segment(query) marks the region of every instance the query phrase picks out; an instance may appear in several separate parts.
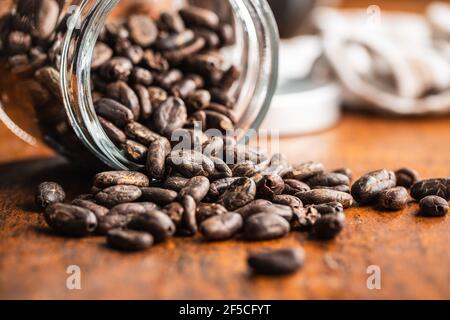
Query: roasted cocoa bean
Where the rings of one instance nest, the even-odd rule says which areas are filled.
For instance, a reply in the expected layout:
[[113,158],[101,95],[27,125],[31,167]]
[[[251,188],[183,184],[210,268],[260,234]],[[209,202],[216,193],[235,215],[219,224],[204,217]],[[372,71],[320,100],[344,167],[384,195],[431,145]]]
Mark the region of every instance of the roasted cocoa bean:
[[74,237],[81,237],[86,236],[93,232],[97,227],[97,219],[93,212],[87,209],[76,206],[59,203],[55,203],[48,206],[45,211],[44,217],[48,225],[55,231],[63,235]]
[[128,171],[109,171],[105,172],[99,173],[93,178],[93,185],[99,188],[105,188],[118,185],[131,185],[139,187],[145,187],[149,186],[149,180],[147,176],[143,174],[138,172]]
[[299,198],[304,204],[322,204],[332,202],[338,202],[342,204],[346,208],[351,207],[353,203],[353,198],[350,194],[338,191],[326,189],[316,189],[308,191],[296,193],[295,196]]
[[117,229],[107,232],[107,242],[110,247],[120,250],[125,251],[137,251],[144,250],[150,248],[153,244],[153,237],[149,233],[129,230],[122,230]]
[[154,210],[149,212],[139,214],[132,218],[132,219],[128,225],[128,227],[134,230],[144,231],[150,233],[153,237],[156,242],[162,242],[173,236],[176,230],[175,225],[167,214],[161,211]]
[[142,195],[142,191],[137,187],[133,185],[118,185],[110,187],[103,190],[96,194],[95,198],[99,203],[104,205],[109,208],[117,205],[123,203],[132,202],[139,199]]
[[64,202],[66,195],[61,185],[55,182],[43,182],[38,186],[35,197],[35,201],[36,205],[40,208],[45,208],[49,205],[56,203]]
[[381,192],[387,189],[392,188],[396,186],[396,179],[395,174],[391,171],[384,169],[368,173],[356,181],[353,185],[351,189],[351,193],[354,198],[358,203],[363,204],[367,204],[375,202]]
[[150,187],[146,188],[141,188],[142,192],[142,200],[152,202],[162,206],[166,205],[175,201],[178,195],[176,191],[161,188],[153,187]]
[[420,200],[420,214],[424,216],[436,217],[440,216],[444,216],[448,213],[449,209],[449,204],[447,200],[438,196],[427,196]]
[[388,189],[381,192],[379,196],[378,202],[381,208],[388,210],[400,210],[406,207],[410,199],[407,189],[403,187],[397,187]]
[[304,265],[305,259],[305,255],[303,249],[280,249],[276,250],[270,250],[259,252],[250,253],[247,259],[247,262],[253,273],[264,275],[276,275],[274,276],[290,274],[295,272]]
[[450,200],[450,179],[429,179],[427,180],[419,181],[412,185],[411,190],[411,196],[418,201],[422,199],[427,196],[431,195],[438,196],[447,200]]
[[288,234],[290,230],[289,223],[285,219],[280,216],[276,214],[270,213],[262,213],[251,216],[245,221],[244,228],[244,235],[247,240],[256,241],[270,240],[282,237]]

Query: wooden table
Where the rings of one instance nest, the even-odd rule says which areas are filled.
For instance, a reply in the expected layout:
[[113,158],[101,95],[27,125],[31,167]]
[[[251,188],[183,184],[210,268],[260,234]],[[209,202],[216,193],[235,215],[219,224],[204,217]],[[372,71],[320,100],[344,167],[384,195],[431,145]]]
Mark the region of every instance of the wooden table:
[[[209,244],[204,243],[199,239],[175,239],[142,253],[124,254],[107,249],[103,238],[67,239],[52,234],[33,205],[33,193],[37,184],[46,179],[59,181],[68,191],[69,197],[84,190],[90,177],[74,168],[44,148],[34,148],[21,143],[0,126],[0,298],[76,299],[134,298],[139,299],[293,299],[366,298],[370,299],[393,298],[450,298],[450,216],[434,219],[418,217],[416,204],[396,213],[379,212],[369,208],[354,208],[347,210],[347,226],[336,240],[328,242],[316,242],[301,233],[292,233],[288,238],[260,243],[249,243],[238,241]],[[286,138],[281,141],[281,149],[296,163],[308,160],[321,160],[329,169],[348,165],[358,175],[374,169],[410,166],[417,169],[423,177],[450,176],[450,118],[408,119],[393,119],[347,114],[338,126],[325,132],[308,136]],[[249,250],[271,247],[297,247],[304,246],[308,260],[304,268],[296,274],[285,278],[271,278],[253,277],[248,273],[245,260]],[[81,290],[66,289],[67,269],[71,264],[81,267]],[[381,268],[381,290],[368,290],[366,283],[368,277],[367,268],[374,264]]]

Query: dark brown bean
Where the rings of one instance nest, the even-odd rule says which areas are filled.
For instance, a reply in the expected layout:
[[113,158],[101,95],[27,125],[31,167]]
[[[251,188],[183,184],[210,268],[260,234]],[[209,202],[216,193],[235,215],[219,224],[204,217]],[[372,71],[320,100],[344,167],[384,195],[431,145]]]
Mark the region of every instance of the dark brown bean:
[[51,67],[45,67],[38,69],[35,73],[35,77],[38,82],[47,89],[53,95],[61,102],[63,101],[59,80],[60,78],[59,71]]
[[406,187],[404,188],[409,188],[415,183],[419,181],[419,177],[418,172],[410,168],[402,168],[395,171],[396,178],[397,182],[397,186]]
[[148,212],[139,214],[132,218],[131,222],[128,225],[128,227],[134,230],[144,231],[150,233],[154,238],[155,242],[162,242],[168,239],[173,236],[176,230],[175,225],[167,214],[161,211],[155,210]]
[[31,35],[21,31],[13,31],[11,32],[10,32],[7,39],[7,43],[8,49],[11,54],[24,53],[25,53],[30,49],[32,42],[32,40]]
[[424,216],[436,217],[441,216],[445,216],[449,211],[449,204],[447,200],[438,196],[427,196],[420,200],[420,211],[419,213]]
[[226,208],[219,204],[215,203],[199,203],[197,207],[197,211],[196,218],[198,223],[201,223],[206,220],[210,218],[218,215],[222,215],[228,212]]
[[265,207],[260,213],[264,212],[265,213],[273,213],[278,215],[282,217],[288,221],[288,222],[292,220],[293,216],[293,210],[290,206],[286,205],[276,204],[272,204],[272,205]]
[[201,153],[191,150],[180,150],[182,149],[171,152],[167,158],[167,164],[176,170],[184,176],[190,178],[196,176],[205,176],[207,177],[214,174],[214,163],[208,158]]
[[292,210],[296,210],[301,208],[304,206],[303,205],[302,201],[298,198],[294,196],[290,195],[283,194],[281,195],[276,195],[272,198],[272,202],[276,204],[279,204],[291,207]]
[[191,236],[195,235],[196,232],[197,234],[198,228],[196,218],[196,203],[194,199],[190,196],[186,196],[182,198],[181,202],[183,206],[184,210],[183,216],[182,219],[182,226],[180,232],[185,235]]
[[229,167],[222,159],[215,157],[210,157],[214,164],[215,168],[214,174],[210,176],[211,181],[212,180],[216,180],[230,177],[233,175],[232,171]]
[[286,174],[288,170],[292,169],[288,162],[287,158],[284,154],[276,153],[278,154],[274,154],[270,160],[269,165],[267,168],[262,171],[262,174],[275,174],[280,176],[284,176],[284,174]]
[[353,176],[352,170],[349,168],[341,168],[331,171],[334,173],[338,173],[346,175],[349,179],[350,180],[352,180]]
[[342,214],[335,215],[327,215],[323,216],[316,221],[312,227],[312,236],[318,239],[327,240],[335,238],[342,230],[344,226],[345,222],[345,216]]
[[175,191],[161,188],[153,187],[148,187],[146,188],[142,188],[142,200],[147,201],[153,202],[159,205],[163,206],[173,202],[176,200],[178,194]]
[[197,90],[189,95],[186,100],[186,103],[189,108],[193,110],[199,110],[204,109],[208,106],[209,106],[211,101],[211,97],[210,93],[206,90]]
[[124,146],[125,151],[128,158],[136,162],[141,164],[145,163],[147,157],[148,149],[148,148],[141,144],[135,141],[131,140],[127,140]]
[[130,80],[132,83],[141,85],[146,86],[150,86],[153,82],[153,77],[152,73],[148,70],[144,68],[140,67],[134,67],[132,71],[130,76]]
[[377,200],[380,193],[385,190],[396,186],[396,179],[395,175],[392,171],[386,170],[379,170],[377,171],[371,172],[365,175],[356,181],[353,185],[351,189],[351,193],[356,201],[361,204],[368,204],[373,202]]
[[292,229],[302,231],[310,231],[312,227],[321,216],[317,209],[313,206],[306,206],[308,207],[298,209],[293,211],[293,218],[291,221],[291,225]]
[[284,194],[293,195],[294,195],[299,192],[304,192],[309,191],[311,190],[309,186],[305,183],[294,179],[284,179],[284,182],[285,186],[283,192]]
[[244,206],[236,210],[237,213],[241,214],[241,215],[244,219],[245,220],[251,216],[258,213],[265,212],[266,212],[268,207],[272,206],[272,202],[262,199],[258,199],[252,201]]
[[93,185],[100,188],[106,188],[111,186],[120,185],[133,185],[139,187],[145,187],[149,186],[149,181],[148,177],[143,174],[138,172],[128,171],[108,171],[106,172],[98,173],[93,179]]
[[233,108],[237,100],[224,90],[220,88],[213,88],[209,90],[211,95],[211,101],[214,102],[221,104],[229,108]]
[[137,251],[144,250],[150,248],[153,244],[153,238],[150,234],[143,232],[127,230],[122,230],[116,229],[108,232],[107,235],[107,242],[109,246],[116,249],[124,251]]
[[127,81],[130,75],[133,68],[133,63],[128,59],[124,57],[113,57],[107,62],[102,65],[100,72],[105,79],[112,81],[116,80],[120,80]]
[[160,20],[168,30],[168,31],[176,33],[184,32],[185,28],[184,22],[178,13],[174,12],[163,12],[160,17]]
[[179,192],[179,197],[182,198],[187,195],[191,196],[197,203],[201,202],[206,196],[209,190],[210,184],[209,179],[203,176],[198,176],[190,179],[183,189]]
[[91,66],[92,69],[96,69],[111,59],[113,55],[113,50],[106,44],[102,42],[97,42],[94,48]]
[[136,84],[133,88],[138,98],[140,107],[140,120],[143,121],[148,120],[151,116],[153,111],[149,93],[147,89],[147,88],[142,85]]
[[[58,1],[52,0],[45,0],[35,1],[32,3],[22,0],[17,2],[17,11],[19,15],[28,16],[32,15],[33,19],[28,19],[27,21],[30,25],[31,34],[35,37],[41,39],[45,39],[49,38],[51,34],[55,31],[60,13],[60,9]],[[28,12],[33,9],[32,13]]]
[[158,32],[157,28],[154,22],[148,17],[144,15],[131,15],[128,19],[127,23],[130,33],[130,37],[134,42],[142,47],[147,47],[153,44],[157,38]]
[[325,170],[324,166],[322,163],[314,162],[308,162],[304,163],[294,167],[292,171],[287,174],[286,178],[291,179],[300,180],[298,181],[303,181],[316,175],[322,174]]
[[251,269],[255,274],[268,275],[284,275],[293,273],[303,266],[305,261],[305,255],[303,249],[279,249],[277,250],[269,250],[248,254],[247,262]]
[[135,216],[139,214],[146,213],[158,209],[158,207],[155,203],[151,202],[135,202],[133,203],[124,203],[117,205],[110,209],[108,215],[119,215],[127,217],[130,220]]
[[203,27],[214,31],[218,30],[220,21],[216,13],[209,10],[197,7],[192,6],[188,6],[180,10],[180,14],[186,24],[186,25],[190,26]]
[[140,115],[140,105],[139,100],[136,94],[125,82],[121,81],[115,81],[117,82],[110,83],[107,87],[107,96],[110,98],[115,100],[128,108],[132,111],[134,116],[134,120],[138,120]]
[[119,204],[123,203],[132,202],[140,198],[142,194],[141,190],[137,187],[133,185],[117,185],[115,186],[109,187],[103,190],[96,194],[95,198],[99,203],[104,205],[108,207],[112,207]]
[[160,73],[168,71],[170,66],[168,62],[160,53],[156,53],[152,50],[148,49],[144,51],[143,64],[151,70]]
[[156,79],[160,86],[167,90],[170,90],[175,83],[182,80],[183,78],[183,74],[180,70],[176,69],[172,69],[166,73],[160,75],[156,77]]
[[431,195],[438,196],[447,200],[450,200],[450,179],[429,179],[427,180],[423,180],[415,183],[411,188],[411,195],[415,200],[420,200],[427,196]]
[[178,82],[172,86],[171,91],[172,95],[176,97],[184,99],[191,94],[197,89],[195,82],[191,79],[187,78]]
[[183,206],[179,203],[178,202],[174,202],[167,205],[163,208],[163,210],[169,217],[175,225],[178,230],[181,226],[184,210]]
[[133,45],[133,43],[127,39],[118,39],[115,44],[115,52],[117,56],[121,56],[126,58],[128,59],[135,65],[139,64],[142,60],[144,56],[144,52],[143,48],[137,45]]
[[98,219],[98,226],[96,230],[96,233],[101,235],[105,235],[111,230],[118,229],[122,229],[126,227],[129,222],[129,217],[122,215],[118,215],[114,214],[116,215],[109,215],[102,217]]
[[181,191],[186,185],[189,181],[190,179],[179,176],[169,176],[164,182],[163,187],[169,189],[173,190],[177,192]]
[[153,127],[157,132],[166,137],[170,137],[175,130],[182,128],[187,119],[187,111],[183,101],[178,98],[170,97],[155,109],[152,117],[152,121]]
[[312,205],[312,207],[318,211],[321,215],[336,214],[344,213],[344,208],[342,204],[338,202],[332,202],[323,204],[316,205]]
[[234,31],[233,27],[229,24],[221,24],[219,28],[219,33],[221,41],[221,45],[224,46],[228,46],[234,43],[235,39]]
[[59,203],[55,203],[47,207],[44,214],[45,220],[50,227],[57,232],[67,236],[78,237],[86,236],[93,232],[97,227],[97,218],[90,210],[76,206]]
[[294,195],[297,197],[305,204],[322,204],[332,202],[338,202],[342,204],[346,208],[351,207],[353,203],[353,198],[350,194],[338,191],[326,189],[315,189],[308,191],[304,192],[300,192]]
[[257,196],[262,197],[260,198],[272,199],[274,196],[279,195],[283,192],[284,188],[284,183],[283,179],[279,176],[275,174],[271,174],[269,175],[264,175],[257,184]]
[[202,222],[200,227],[200,231],[207,240],[214,241],[219,241],[226,240],[231,238],[238,232],[242,229],[243,225],[243,221],[242,216],[238,214],[233,212],[229,212],[221,215],[217,215],[210,218]]
[[225,206],[229,210],[233,211],[244,206],[250,202],[255,199],[256,193],[256,185],[254,181],[248,178],[239,178],[222,194],[220,198],[219,203]]
[[310,178],[305,181],[310,187],[320,186],[327,187],[333,187],[343,185],[349,185],[350,183],[350,179],[345,175],[338,173],[324,173],[326,174],[322,174],[316,175]]
[[388,210],[400,210],[406,207],[410,199],[407,189],[403,187],[397,187],[388,189],[381,192],[379,196],[378,202],[381,208]]
[[177,33],[172,34],[164,38],[159,39],[154,45],[158,50],[162,50],[163,51],[168,50],[172,50],[184,47],[193,41],[195,36],[193,31],[191,30],[184,30],[183,32]]
[[105,118],[113,123],[119,127],[123,127],[129,123],[134,120],[134,115],[132,111],[128,108],[120,103],[111,99],[103,98],[95,103],[95,109],[97,114]]
[[351,193],[351,189],[349,185],[339,185],[335,186],[331,186],[333,187],[327,186],[315,186],[311,188],[313,189],[325,189],[337,191],[346,193],[350,194]]
[[72,206],[73,205],[87,209],[94,213],[94,214],[98,220],[99,219],[105,216],[109,213],[109,209],[100,205],[99,205],[92,201],[90,200],[76,199],[71,202]]
[[269,240],[279,238],[284,236],[288,234],[290,230],[289,223],[285,219],[280,216],[276,214],[270,213],[261,213],[252,216],[247,219],[245,223],[244,230],[244,235],[247,240],[258,241]]
[[148,154],[146,162],[146,172],[148,176],[154,179],[161,180],[164,178],[166,171],[166,158],[169,154],[171,150],[170,142],[166,138],[160,137],[162,138],[157,139],[150,144],[148,150]]
[[211,182],[209,191],[208,196],[214,199],[218,197],[224,192],[236,181],[240,179],[239,177],[232,177],[230,178],[225,178],[217,180],[213,182]]
[[169,61],[174,64],[180,63],[182,60],[187,58],[197,53],[203,49],[205,45],[205,40],[202,38],[196,38],[193,42],[186,46],[182,48],[163,52],[164,57]]
[[214,32],[210,30],[203,28],[202,28],[195,27],[191,29],[195,32],[195,37],[202,37],[205,42],[205,48],[208,49],[214,49],[219,47],[220,45],[220,39],[217,33]]
[[61,185],[55,182],[43,182],[38,186],[35,197],[35,201],[36,205],[40,208],[45,208],[49,205],[56,203],[64,202],[66,195]]
[[234,165],[232,169],[232,173],[234,177],[252,177],[258,174],[258,169],[254,162],[250,161],[244,161],[244,162]]
[[98,116],[99,121],[102,127],[107,135],[111,140],[114,144],[121,145],[125,143],[127,139],[127,137],[123,131],[116,126],[111,122],[100,116]]
[[152,131],[143,125],[137,122],[133,121],[128,124],[127,125],[124,130],[126,134],[129,138],[141,143],[142,144],[146,146],[148,146],[153,142],[156,140],[160,139],[161,137],[160,135]]
[[241,69],[234,65],[232,65],[223,73],[222,78],[221,78],[219,83],[219,87],[225,90],[230,90],[236,82],[240,78],[242,73]]

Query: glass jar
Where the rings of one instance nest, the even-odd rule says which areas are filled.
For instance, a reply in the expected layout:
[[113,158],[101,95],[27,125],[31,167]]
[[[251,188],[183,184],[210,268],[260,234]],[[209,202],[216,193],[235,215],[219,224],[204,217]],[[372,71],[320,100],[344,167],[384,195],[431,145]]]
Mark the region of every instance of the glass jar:
[[[11,131],[27,142],[33,144],[43,141],[61,154],[81,163],[90,162],[89,158],[99,159],[109,167],[119,170],[135,170],[141,168],[140,164],[127,158],[122,150],[108,138],[95,112],[92,93],[91,64],[93,52],[97,39],[107,20],[137,11],[155,17],[162,11],[185,5],[186,1],[152,0],[14,0],[0,10],[1,52],[8,46],[7,41],[14,42],[16,53],[2,56],[0,87],[1,99],[0,118]],[[234,29],[234,43],[223,50],[230,62],[242,68],[241,76],[228,93],[236,98],[235,109],[237,117],[236,127],[244,132],[252,128],[258,128],[266,113],[275,90],[278,70],[278,36],[275,21],[266,0],[213,0],[205,1],[193,0],[187,2],[206,7],[220,13]],[[49,60],[58,72],[41,72]],[[43,43],[48,52],[40,52],[32,47]],[[24,38],[23,33],[31,34],[31,40]],[[22,12],[37,12],[31,16]],[[59,12],[55,16],[55,5]]]

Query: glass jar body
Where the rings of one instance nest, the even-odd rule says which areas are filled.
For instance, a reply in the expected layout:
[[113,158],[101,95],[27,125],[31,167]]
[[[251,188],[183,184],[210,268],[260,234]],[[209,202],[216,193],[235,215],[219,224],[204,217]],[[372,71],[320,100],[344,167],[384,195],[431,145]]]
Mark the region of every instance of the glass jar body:
[[277,31],[272,15],[265,1],[220,0],[214,1],[203,1],[119,0],[88,0],[68,1],[46,0],[33,1],[23,0],[14,2],[2,16],[0,26],[2,40],[0,50],[3,62],[1,67],[6,75],[0,81],[0,90],[2,94],[0,116],[4,123],[18,136],[29,143],[43,141],[63,155],[85,162],[92,158],[100,160],[109,167],[117,169],[138,169],[140,164],[126,156],[123,150],[107,135],[95,109],[95,75],[92,71],[92,59],[98,38],[103,36],[104,25],[108,21],[121,19],[131,14],[146,14],[157,20],[161,12],[185,6],[188,1],[194,5],[207,6],[219,15],[223,24],[233,27],[234,40],[220,51],[230,64],[238,66],[241,70],[240,77],[226,92],[233,100],[237,126],[243,132],[259,126],[266,112],[275,89],[278,62]]

